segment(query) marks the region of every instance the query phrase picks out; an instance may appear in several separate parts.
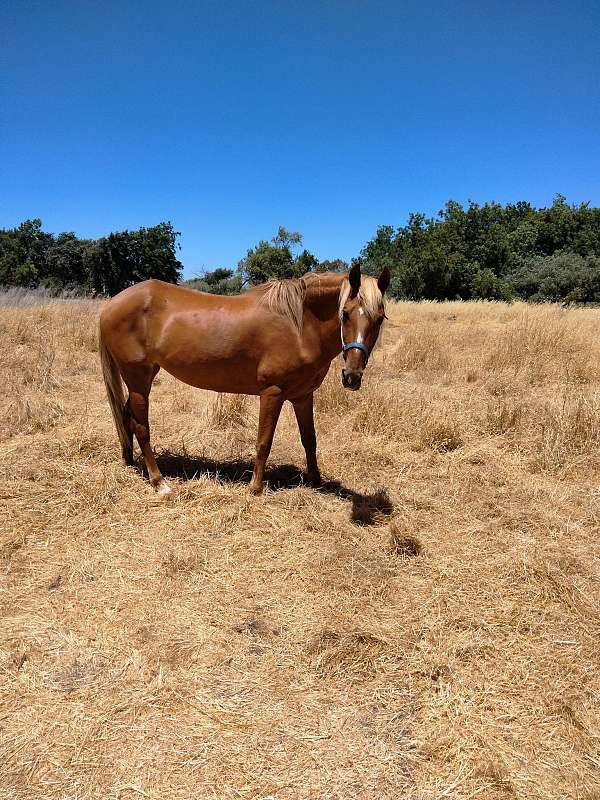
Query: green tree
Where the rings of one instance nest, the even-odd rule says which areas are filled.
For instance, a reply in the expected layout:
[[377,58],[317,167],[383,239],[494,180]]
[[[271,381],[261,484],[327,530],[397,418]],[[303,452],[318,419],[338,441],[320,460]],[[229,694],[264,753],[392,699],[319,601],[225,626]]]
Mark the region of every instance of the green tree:
[[309,251],[303,250],[297,257],[294,253],[294,248],[300,247],[302,243],[302,235],[297,232],[291,232],[280,226],[277,233],[269,242],[262,240],[253,248],[248,251],[246,256],[238,263],[238,272],[242,279],[242,284],[258,285],[272,279],[297,278],[309,271],[315,270],[319,262]]
[[0,231],[0,282],[8,285],[35,286],[47,275],[47,256],[48,250],[52,243],[53,237],[42,230],[42,221],[38,218],[24,221],[18,228]]
[[47,257],[46,273],[42,283],[47,286],[59,289],[80,287],[86,289],[91,288],[89,278],[86,261],[86,250],[89,246],[90,242],[78,239],[73,232],[65,232],[58,235],[48,250]]
[[317,263],[315,267],[315,271],[320,272],[344,272],[349,270],[350,266],[345,260],[339,259],[330,260],[326,259]]
[[494,274],[492,270],[488,268],[479,269],[474,273],[471,284],[471,295],[473,299],[479,299],[509,301],[513,299],[514,295],[514,290],[510,283]]
[[183,285],[193,289],[209,293],[223,295],[233,295],[241,293],[241,276],[230,269],[224,268],[218,268],[213,271],[207,272],[202,276],[185,281]]
[[561,252],[550,256],[535,256],[523,259],[507,277],[515,291],[521,298],[535,302],[557,302],[564,301],[576,303],[600,303],[600,256],[582,256],[576,253]]
[[170,222],[164,222],[149,228],[141,228],[136,231],[126,231],[114,233],[97,241],[87,257],[91,284],[95,291],[103,294],[114,295],[123,289],[140,281],[152,278],[174,283],[180,280],[182,265],[176,256],[177,239],[180,234],[174,230]]
[[276,247],[287,248],[293,251],[295,247],[301,246],[303,238],[302,234],[298,232],[288,231],[284,226],[279,226],[278,231],[271,241]]
[[0,284],[27,286],[43,285],[56,289],[70,288],[93,289],[99,293],[113,294],[138,281],[153,277],[176,283],[180,276],[182,266],[176,256],[178,234],[169,223],[164,222],[152,227],[114,233],[96,241],[78,239],[74,233],[64,232],[57,236],[44,232],[39,218],[23,222],[18,228],[0,230]]

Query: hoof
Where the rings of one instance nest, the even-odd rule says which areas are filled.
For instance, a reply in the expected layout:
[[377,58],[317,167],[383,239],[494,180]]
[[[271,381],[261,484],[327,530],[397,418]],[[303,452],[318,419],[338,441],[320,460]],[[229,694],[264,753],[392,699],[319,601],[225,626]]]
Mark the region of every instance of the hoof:
[[171,487],[163,480],[162,480],[156,485],[155,489],[156,493],[160,496],[166,496],[172,493]]
[[318,474],[312,475],[310,474],[307,476],[309,485],[313,488],[319,488],[322,484],[322,480],[320,474],[316,473]]
[[263,490],[263,484],[255,485],[257,484],[250,484],[249,489],[250,493],[254,495],[258,495],[262,494]]

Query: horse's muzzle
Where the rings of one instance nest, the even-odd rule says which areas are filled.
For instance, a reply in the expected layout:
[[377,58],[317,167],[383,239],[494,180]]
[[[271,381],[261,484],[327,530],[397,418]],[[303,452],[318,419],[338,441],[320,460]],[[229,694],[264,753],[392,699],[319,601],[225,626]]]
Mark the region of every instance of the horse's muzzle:
[[344,368],[342,371],[342,383],[345,388],[355,391],[359,389],[361,385],[362,377],[362,372],[360,371],[352,370]]

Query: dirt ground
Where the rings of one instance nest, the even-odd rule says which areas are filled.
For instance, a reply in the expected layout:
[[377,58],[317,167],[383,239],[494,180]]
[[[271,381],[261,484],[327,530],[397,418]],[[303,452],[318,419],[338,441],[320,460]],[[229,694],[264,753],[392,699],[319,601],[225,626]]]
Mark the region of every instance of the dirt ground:
[[317,398],[320,463],[326,483],[318,492],[302,484],[303,453],[290,407],[284,410],[277,432],[263,497],[248,493],[258,401],[193,390],[160,373],[151,397],[152,440],[174,496],[158,500],[139,470],[123,467],[100,375],[96,342],[97,303],[51,303],[0,309],[0,799],[185,798],[301,799],[578,798],[600,798],[599,548],[600,480],[600,311],[497,304],[390,304],[388,325],[358,394],[343,391],[336,361]]

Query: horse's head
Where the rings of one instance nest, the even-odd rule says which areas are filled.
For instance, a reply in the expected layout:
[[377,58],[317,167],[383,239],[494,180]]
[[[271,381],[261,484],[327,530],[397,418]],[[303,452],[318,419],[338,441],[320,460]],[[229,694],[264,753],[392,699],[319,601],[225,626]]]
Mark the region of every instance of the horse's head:
[[370,354],[377,340],[382,323],[385,318],[384,295],[390,281],[390,271],[386,266],[377,279],[361,275],[360,266],[354,265],[341,289],[339,309],[343,355],[345,366],[342,370],[342,383],[344,387],[353,390],[358,390],[361,385],[363,371],[366,367]]

